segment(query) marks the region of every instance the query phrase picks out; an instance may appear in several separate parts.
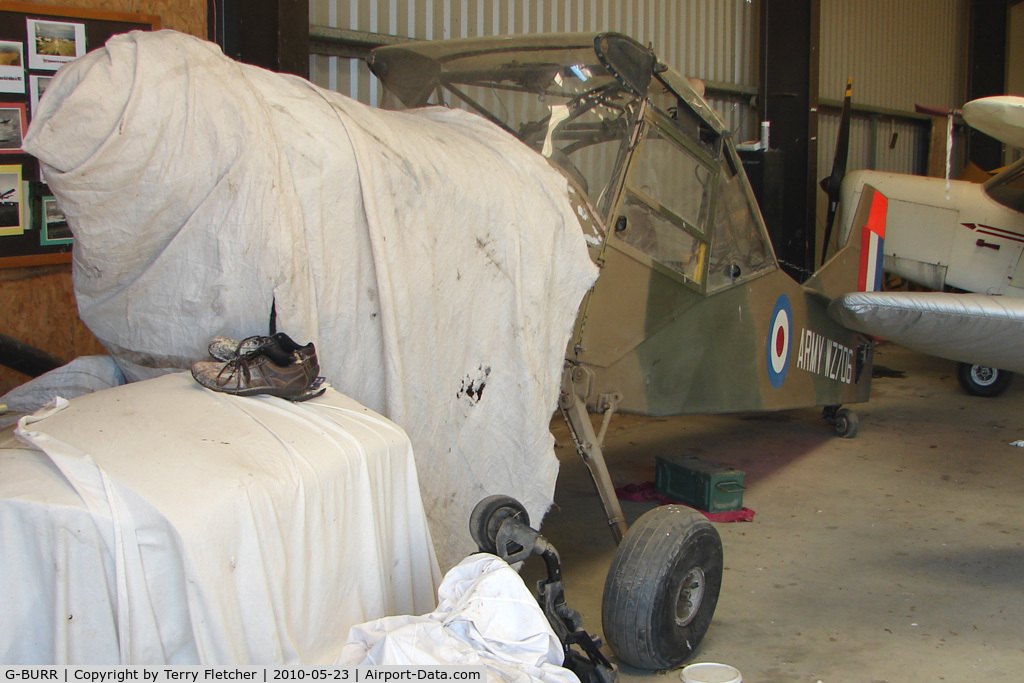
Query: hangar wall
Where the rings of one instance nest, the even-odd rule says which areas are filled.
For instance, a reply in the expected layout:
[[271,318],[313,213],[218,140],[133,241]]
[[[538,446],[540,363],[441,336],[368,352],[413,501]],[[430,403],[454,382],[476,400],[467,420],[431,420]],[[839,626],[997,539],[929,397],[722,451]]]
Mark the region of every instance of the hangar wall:
[[[310,24],[423,39],[551,32],[619,31],[653,47],[661,59],[689,77],[703,79],[711,85],[723,86],[711,102],[730,130],[736,130],[740,140],[757,134],[756,111],[750,107],[750,95],[756,93],[759,0],[690,0],[681,3],[670,0],[310,0]],[[379,86],[360,60],[313,54],[310,63],[310,79],[317,84],[374,105],[379,104]]]
[[[70,265],[0,269],[0,332],[64,359],[105,352],[79,318],[71,284]],[[93,9],[155,15],[160,16],[163,26],[201,37],[206,35],[206,0],[63,0],[59,2],[33,2],[29,0],[31,4]],[[0,365],[0,395],[30,378]]]
[[[966,86],[968,0],[857,0],[821,0],[819,88],[821,102],[840,102],[848,76],[853,78],[853,106],[865,110],[857,115],[851,127],[851,145],[848,172],[865,168],[914,174],[923,161],[920,136],[929,134],[930,119],[915,114],[914,104],[953,108],[963,106]],[[839,112],[824,107],[819,118],[818,169],[825,175],[831,170],[839,122]],[[890,148],[894,132],[897,140]]]
[[[927,167],[932,118],[915,113],[915,104],[949,108],[961,108],[966,94],[969,0],[857,0],[820,0],[820,31],[818,148],[817,163],[820,177],[831,173],[839,127],[840,109],[827,105],[841,103],[847,77],[853,78],[853,109],[847,172],[863,169],[924,174]],[[827,199],[823,192],[817,194],[817,244],[822,243],[827,210]],[[958,139],[954,144],[954,174],[961,167],[964,151]],[[936,125],[945,126],[940,118]]]

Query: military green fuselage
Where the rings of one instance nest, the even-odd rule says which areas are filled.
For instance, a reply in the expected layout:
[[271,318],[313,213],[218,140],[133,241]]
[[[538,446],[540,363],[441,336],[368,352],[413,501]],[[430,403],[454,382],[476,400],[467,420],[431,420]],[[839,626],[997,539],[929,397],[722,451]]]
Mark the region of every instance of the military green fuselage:
[[613,395],[619,410],[648,415],[772,410],[867,401],[871,380],[872,340],[834,322],[825,312],[831,296],[864,287],[867,256],[858,228],[846,245],[815,274],[801,284],[780,268],[735,147],[722,123],[690,81],[658,61],[651,51],[619,33],[546,35],[417,42],[375,49],[369,65],[404,107],[443,103],[477,111],[543,155],[569,179],[569,193],[600,276],[582,304],[567,354],[567,383],[592,408],[603,409]]

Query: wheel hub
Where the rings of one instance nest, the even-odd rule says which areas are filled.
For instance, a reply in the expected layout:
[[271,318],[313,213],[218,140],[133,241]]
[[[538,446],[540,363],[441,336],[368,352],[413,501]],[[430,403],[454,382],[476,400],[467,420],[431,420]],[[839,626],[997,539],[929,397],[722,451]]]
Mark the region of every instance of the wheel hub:
[[686,626],[694,619],[698,612],[704,595],[705,577],[703,570],[696,566],[685,576],[681,584],[676,604],[676,612],[675,621],[680,626]]
[[994,383],[997,377],[996,371],[990,367],[978,365],[971,366],[971,377],[975,383],[981,386],[988,386]]

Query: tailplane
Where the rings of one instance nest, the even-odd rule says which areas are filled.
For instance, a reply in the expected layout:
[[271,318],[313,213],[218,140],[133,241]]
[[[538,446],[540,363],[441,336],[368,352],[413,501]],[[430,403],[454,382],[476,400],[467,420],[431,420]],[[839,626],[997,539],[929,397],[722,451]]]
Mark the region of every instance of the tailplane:
[[848,241],[804,283],[805,287],[825,296],[830,299],[845,293],[855,291],[880,291],[882,282],[882,267],[887,208],[887,198],[870,185],[865,184],[854,218]]

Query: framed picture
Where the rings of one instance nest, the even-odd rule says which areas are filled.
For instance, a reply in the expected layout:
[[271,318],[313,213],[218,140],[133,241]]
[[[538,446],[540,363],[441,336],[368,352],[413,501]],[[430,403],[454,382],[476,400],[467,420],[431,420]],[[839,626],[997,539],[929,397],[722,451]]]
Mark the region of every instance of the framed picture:
[[40,234],[40,244],[44,246],[62,244],[72,244],[73,236],[63,211],[54,196],[43,196],[41,200],[42,212]]
[[22,102],[0,102],[0,154],[20,153],[23,142],[24,133],[27,126],[26,105]]
[[25,93],[25,76],[23,52],[23,44],[19,42],[0,40],[0,93]]
[[22,186],[22,224],[23,228],[26,232],[32,230],[35,226],[33,219],[33,193],[31,187],[32,183],[23,179]]
[[26,18],[28,53],[28,65],[30,69],[55,71],[65,64],[85,54],[86,50],[86,40],[85,25],[81,23],[58,21],[48,21]]
[[[53,0],[6,2],[0,0],[0,101],[16,101],[25,105],[25,118],[13,119],[5,125],[12,128],[16,120],[21,123],[22,135],[27,135],[29,123],[47,97],[45,93],[59,68],[85,54],[88,49],[102,46],[113,36],[136,30],[148,31],[161,29],[161,19],[157,15],[68,6],[86,4],[101,6],[109,4],[98,0],[69,2],[61,6],[49,3]],[[74,241],[58,205],[45,181],[44,164],[24,151],[3,154],[16,149],[24,142],[16,142],[13,129],[0,131],[7,138],[0,142],[0,166],[7,166],[0,178],[0,269],[29,267],[71,263]],[[10,192],[19,173],[23,187],[15,192]],[[20,221],[15,216],[14,207],[20,205]],[[43,198],[47,198],[47,214],[44,218]],[[0,120],[8,118],[5,111]]]
[[31,74],[29,76],[29,86],[30,106],[32,115],[35,116],[39,105],[39,101],[53,77],[54,76],[46,76]]
[[1,165],[0,170],[0,236],[20,235],[24,233],[22,205],[22,165]]

